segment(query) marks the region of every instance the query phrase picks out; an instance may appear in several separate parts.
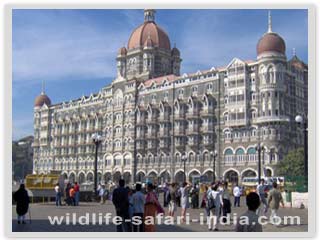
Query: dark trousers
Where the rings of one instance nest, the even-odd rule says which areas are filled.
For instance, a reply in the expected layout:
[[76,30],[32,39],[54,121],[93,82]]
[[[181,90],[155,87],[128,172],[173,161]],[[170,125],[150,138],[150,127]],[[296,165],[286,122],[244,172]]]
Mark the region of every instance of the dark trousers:
[[140,218],[138,219],[142,221],[142,223],[140,224],[132,224],[133,230],[133,232],[144,232],[144,217],[143,219],[144,214],[142,213],[134,213],[133,216],[136,217],[134,216],[139,216]]
[[117,216],[120,216],[122,220],[122,223],[116,226],[117,232],[131,232],[132,230],[131,222],[127,221],[129,222],[124,221],[127,219],[131,219],[129,217],[129,215],[128,211],[122,212],[124,211],[117,211]]
[[62,205],[61,202],[61,193],[59,192],[60,193],[56,193],[56,198],[55,201],[56,199],[55,203],[56,201],[56,206],[61,206]]
[[236,206],[240,207],[240,196],[238,197],[234,197],[234,207],[236,207]]
[[[227,216],[228,213],[231,213],[231,204],[229,199],[223,199],[223,203],[222,214],[223,216]],[[226,220],[227,219],[223,218],[223,222],[226,222]]]

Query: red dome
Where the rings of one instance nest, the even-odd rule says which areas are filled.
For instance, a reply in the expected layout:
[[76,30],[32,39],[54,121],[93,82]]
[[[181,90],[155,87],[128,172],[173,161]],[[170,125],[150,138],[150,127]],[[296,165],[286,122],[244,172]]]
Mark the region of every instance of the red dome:
[[284,40],[276,33],[270,32],[271,33],[266,33],[259,41],[257,45],[257,55],[259,55],[264,52],[270,52],[268,51],[277,52],[282,54],[286,54],[285,53],[286,48]]
[[44,103],[45,104],[49,106],[51,105],[51,101],[49,97],[45,94],[40,94],[42,95],[37,96],[34,103],[34,107],[42,107]]
[[148,38],[150,38],[152,42],[154,47],[158,47],[164,49],[170,50],[170,41],[168,36],[167,33],[154,22],[152,21],[147,21],[134,30],[129,39],[128,44],[128,50],[140,47],[143,47],[146,42],[147,42]]

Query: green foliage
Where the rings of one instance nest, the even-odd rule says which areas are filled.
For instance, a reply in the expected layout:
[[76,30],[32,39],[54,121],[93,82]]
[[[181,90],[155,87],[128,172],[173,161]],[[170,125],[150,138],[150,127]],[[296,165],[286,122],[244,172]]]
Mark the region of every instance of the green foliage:
[[285,156],[283,160],[279,162],[277,166],[277,170],[280,176],[303,176],[304,174],[304,149],[302,148],[298,148],[291,151]]

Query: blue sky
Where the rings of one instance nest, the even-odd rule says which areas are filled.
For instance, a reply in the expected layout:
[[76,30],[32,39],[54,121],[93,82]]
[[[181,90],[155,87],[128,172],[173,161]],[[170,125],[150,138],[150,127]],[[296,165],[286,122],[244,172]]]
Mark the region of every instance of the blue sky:
[[[13,10],[13,80],[12,84],[13,108],[13,139],[18,139],[27,135],[33,134],[33,104],[35,97],[41,92],[41,84],[44,79],[46,92],[53,103],[68,101],[97,91],[104,86],[110,83],[116,75],[116,64],[115,59],[118,49],[126,44],[133,29],[143,22],[143,10]],[[157,10],[156,21],[168,33],[172,47],[175,42],[180,51],[183,59],[181,73],[188,73],[226,65],[235,57],[245,60],[256,58],[256,45],[259,39],[267,29],[267,10]],[[272,20],[273,30],[281,35],[286,40],[287,54],[288,59],[292,57],[292,48],[296,48],[297,56],[307,63],[308,33],[308,15],[307,10],[272,10]]]

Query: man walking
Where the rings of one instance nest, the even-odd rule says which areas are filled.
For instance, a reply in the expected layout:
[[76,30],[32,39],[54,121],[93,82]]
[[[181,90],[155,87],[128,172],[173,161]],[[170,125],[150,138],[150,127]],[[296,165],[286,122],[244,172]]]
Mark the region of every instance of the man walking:
[[271,210],[270,221],[272,224],[276,224],[275,219],[278,218],[277,213],[281,202],[283,208],[284,206],[284,204],[283,199],[281,193],[277,188],[277,183],[275,182],[273,182],[273,189],[271,190],[270,191],[268,195],[268,204]]
[[240,201],[241,193],[240,189],[238,185],[238,183],[237,183],[233,190],[234,200],[234,207],[240,207]]
[[131,223],[128,220],[127,222],[124,220],[129,219],[129,207],[128,190],[124,187],[126,182],[122,179],[120,179],[118,188],[117,188],[113,191],[112,200],[113,203],[115,207],[117,216],[121,217],[122,224],[118,225],[117,226],[117,232],[126,232],[130,230]]
[[144,218],[143,220],[144,213],[145,197],[143,193],[141,191],[141,184],[136,184],[136,192],[132,195],[133,213],[133,217],[138,217],[138,220],[141,220],[141,222],[142,223],[138,224],[133,223],[133,231],[136,232],[144,232],[144,223],[143,225]]
[[[266,188],[265,184],[265,180],[263,179],[261,179],[260,183],[257,187],[256,191],[259,196],[260,200],[261,204],[262,202],[263,208],[263,213],[267,213],[268,209],[268,205],[267,200],[265,194],[265,188]],[[262,212],[262,211],[259,211],[260,209],[258,208],[258,212],[257,214],[260,215],[260,212]]]
[[170,200],[168,204],[169,208],[168,211],[168,215],[172,217],[174,217],[174,215],[177,209],[177,203],[176,199],[177,199],[176,193],[177,193],[176,183],[172,183],[170,187],[169,188],[169,192]]

